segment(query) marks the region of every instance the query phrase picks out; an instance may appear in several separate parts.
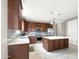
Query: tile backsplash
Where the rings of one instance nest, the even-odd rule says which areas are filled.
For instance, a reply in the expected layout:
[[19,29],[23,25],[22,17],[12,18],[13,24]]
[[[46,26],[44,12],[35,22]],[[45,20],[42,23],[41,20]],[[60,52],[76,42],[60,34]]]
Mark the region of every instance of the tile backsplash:
[[[8,29],[8,39],[16,39],[19,35],[20,33],[16,30],[18,29]],[[18,35],[18,33],[19,33],[19,34]]]

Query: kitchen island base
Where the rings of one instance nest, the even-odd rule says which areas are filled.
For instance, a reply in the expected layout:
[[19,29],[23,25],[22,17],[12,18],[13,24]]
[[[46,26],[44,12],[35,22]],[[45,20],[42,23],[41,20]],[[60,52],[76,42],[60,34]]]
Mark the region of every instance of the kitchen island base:
[[61,49],[68,48],[69,44],[69,42],[68,38],[60,39],[58,39],[54,40],[56,39],[52,40],[46,38],[42,38],[43,46],[43,48],[49,52],[52,51]]

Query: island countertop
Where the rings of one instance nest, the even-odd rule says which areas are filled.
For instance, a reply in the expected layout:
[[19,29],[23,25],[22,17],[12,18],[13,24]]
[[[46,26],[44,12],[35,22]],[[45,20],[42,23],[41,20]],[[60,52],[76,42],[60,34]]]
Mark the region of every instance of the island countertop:
[[14,40],[13,40],[10,42],[8,42],[8,45],[12,45],[19,44],[29,44],[30,42],[28,37],[22,37],[18,38]]
[[42,37],[50,40],[62,39],[69,39],[69,37],[61,36],[45,36],[47,37]]

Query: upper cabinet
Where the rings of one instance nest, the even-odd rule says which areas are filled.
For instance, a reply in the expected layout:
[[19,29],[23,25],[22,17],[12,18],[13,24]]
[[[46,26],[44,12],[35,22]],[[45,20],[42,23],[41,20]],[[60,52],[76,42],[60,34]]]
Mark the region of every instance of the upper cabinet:
[[8,0],[8,28],[11,29],[20,29],[21,31],[22,27],[22,16],[21,12],[22,8],[21,0]]
[[40,28],[41,30],[41,32],[46,32],[47,30],[47,28],[53,28],[53,25],[48,24],[44,23],[40,23],[28,22],[28,31],[31,32],[35,32],[36,30],[36,28]]
[[36,24],[34,23],[28,22],[28,32],[34,32],[36,27]]
[[43,31],[41,32],[46,32],[47,28],[46,29],[46,24],[42,24],[41,30]]
[[53,28],[53,25],[49,24],[46,24],[46,28]]
[[24,20],[24,32],[27,32],[28,30],[28,22]]

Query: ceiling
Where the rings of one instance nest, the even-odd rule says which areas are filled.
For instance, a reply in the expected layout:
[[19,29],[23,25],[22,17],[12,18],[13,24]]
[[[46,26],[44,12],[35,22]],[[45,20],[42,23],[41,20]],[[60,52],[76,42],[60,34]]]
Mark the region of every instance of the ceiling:
[[58,21],[64,21],[69,19],[72,18],[76,17],[78,12],[78,7],[77,3],[78,5],[78,0],[22,0],[23,7],[22,14],[24,18],[28,21],[35,22],[40,22],[49,23],[53,21],[53,19],[56,19]]

